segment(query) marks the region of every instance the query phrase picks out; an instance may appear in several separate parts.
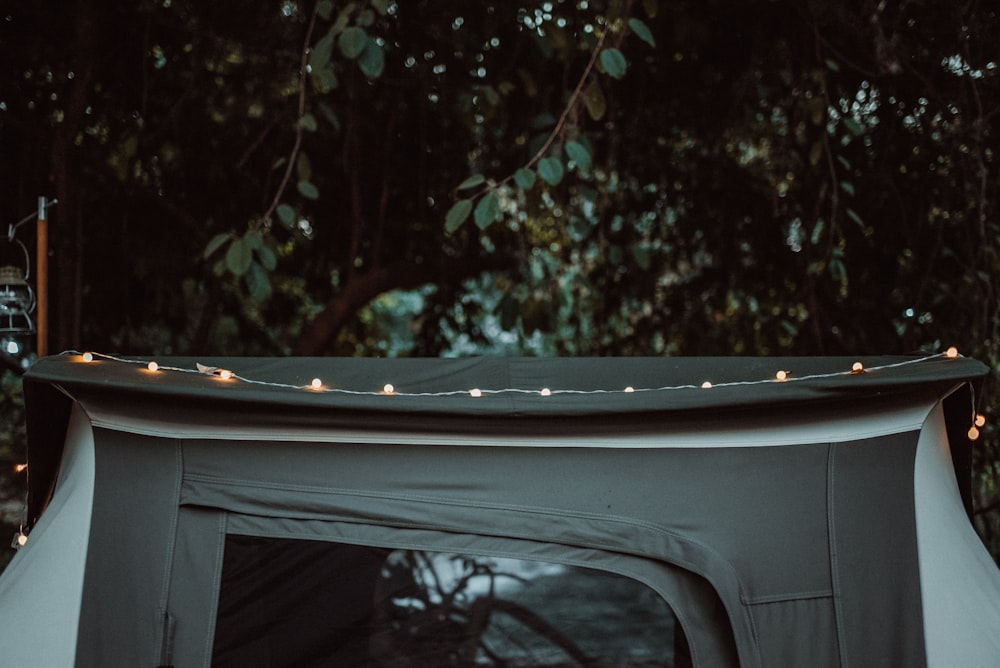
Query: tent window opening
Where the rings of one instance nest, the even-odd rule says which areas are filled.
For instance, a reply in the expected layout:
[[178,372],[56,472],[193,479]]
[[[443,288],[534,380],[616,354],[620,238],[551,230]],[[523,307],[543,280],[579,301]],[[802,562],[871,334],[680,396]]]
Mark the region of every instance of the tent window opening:
[[654,590],[629,577],[593,569],[530,560],[360,546],[320,541],[229,535],[226,540],[213,650],[213,666],[268,667],[352,666],[382,668],[458,666],[548,667],[593,666],[680,667],[691,665],[685,636],[669,605]]

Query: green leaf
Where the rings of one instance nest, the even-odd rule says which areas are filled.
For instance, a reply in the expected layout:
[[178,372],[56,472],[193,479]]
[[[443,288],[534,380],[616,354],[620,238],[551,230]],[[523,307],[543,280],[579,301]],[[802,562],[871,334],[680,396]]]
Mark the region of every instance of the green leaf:
[[356,26],[352,26],[345,29],[339,38],[338,45],[341,52],[346,58],[353,60],[359,57],[369,42],[369,38],[365,30]]
[[247,232],[244,237],[244,241],[250,250],[255,250],[261,247],[263,242],[263,233],[259,230],[255,229]]
[[268,245],[261,245],[256,250],[257,257],[258,257],[262,266],[269,271],[273,271],[277,265],[277,257],[273,250]]
[[838,64],[833,60],[828,58],[824,61],[826,66],[833,72],[839,72],[840,68]]
[[312,173],[311,166],[311,162],[306,151],[300,151],[296,159],[296,173],[299,181],[310,181]]
[[620,79],[625,75],[627,67],[627,62],[623,54],[617,48],[608,48],[601,51],[599,59],[601,64],[605,72],[616,79]]
[[374,12],[370,9],[366,9],[359,13],[355,20],[356,24],[360,26],[369,27],[374,23]]
[[843,181],[840,184],[840,188],[846,193],[850,196],[854,196],[855,192],[855,188],[851,182]]
[[553,186],[558,185],[561,181],[564,175],[564,167],[559,159],[552,157],[548,157],[539,161],[537,170],[540,177],[549,184]]
[[297,185],[297,189],[301,195],[311,200],[315,200],[319,197],[319,192],[315,185],[307,181],[299,181]]
[[309,65],[314,74],[316,70],[324,68],[330,61],[335,37],[331,31],[328,31],[314,46],[310,52]]
[[332,0],[321,0],[317,3],[316,10],[317,14],[324,20],[329,20],[332,14],[333,6]]
[[339,83],[332,66],[328,65],[320,69],[313,69],[310,74],[315,88],[319,93],[327,93],[336,89]]
[[350,22],[350,16],[355,4],[350,2],[340,13],[338,17],[330,29],[330,33],[336,36],[343,32]]
[[656,46],[655,40],[648,26],[644,22],[637,18],[630,18],[628,24],[633,33],[645,42],[652,47]]
[[317,106],[324,119],[332,126],[335,132],[339,132],[341,127],[339,120],[330,105],[323,101],[318,101]]
[[851,208],[847,208],[845,211],[846,215],[860,227],[864,229],[864,223],[862,218]]
[[500,216],[499,199],[495,192],[490,192],[483,196],[475,207],[474,218],[476,224],[480,229],[484,229],[497,220]]
[[818,245],[822,237],[825,224],[823,219],[819,219],[816,224],[812,232],[810,242],[811,240],[812,245]]
[[448,233],[453,233],[462,225],[472,211],[472,201],[468,199],[463,199],[457,201],[448,211],[445,218],[445,228]]
[[514,173],[514,180],[517,186],[524,190],[528,190],[534,185],[535,179],[535,174],[532,170],[521,168]]
[[855,136],[859,136],[864,134],[865,130],[864,126],[854,119],[850,117],[844,117],[843,122],[848,131]]
[[217,251],[233,236],[229,233],[221,233],[214,236],[207,244],[203,253],[203,258],[206,259],[213,255]]
[[592,159],[590,153],[584,145],[574,140],[566,142],[565,149],[567,155],[578,167],[582,171],[587,172],[591,169],[592,163]]
[[383,49],[373,40],[368,40],[358,60],[359,69],[370,79],[376,79],[380,77],[384,71],[385,63],[385,57]]
[[459,190],[467,189],[475,187],[484,183],[486,178],[481,174],[474,174],[463,181],[458,187]]
[[593,120],[598,121],[602,119],[606,112],[607,106],[605,96],[596,78],[591,80],[587,87],[583,93],[583,98],[588,114]]
[[237,238],[232,241],[226,253],[225,261],[227,269],[236,276],[242,276],[246,273],[250,266],[252,259],[250,247],[243,238]]
[[258,301],[265,301],[270,295],[272,290],[269,277],[263,267],[259,264],[255,262],[251,262],[245,275],[244,280],[250,293],[251,297]]
[[372,6],[380,15],[385,16],[388,14],[389,8],[391,4],[391,0],[372,0]]
[[311,132],[315,132],[318,127],[315,117],[310,113],[305,113],[299,120],[299,126],[303,129]]
[[283,203],[278,206],[276,211],[280,222],[289,228],[293,226],[295,219],[295,211],[292,206]]
[[530,122],[532,129],[539,130],[545,129],[553,126],[557,123],[557,119],[550,112],[543,112],[532,118],[531,122]]

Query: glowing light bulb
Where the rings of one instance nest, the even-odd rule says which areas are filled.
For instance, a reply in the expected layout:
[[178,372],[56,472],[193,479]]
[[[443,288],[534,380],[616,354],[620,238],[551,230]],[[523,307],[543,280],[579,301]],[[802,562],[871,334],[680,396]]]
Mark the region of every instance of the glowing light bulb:
[[22,547],[26,544],[28,540],[28,536],[22,532],[19,532],[16,538],[17,546]]
[[700,387],[704,389],[708,389],[712,388],[712,383],[709,381],[704,381]]
[[233,372],[229,370],[225,369],[221,369],[218,373],[219,377],[225,380],[230,380],[233,376]]
[[28,469],[28,464],[24,463],[20,463],[15,466],[15,471],[16,473],[20,473]]
[[540,391],[540,395],[546,397],[551,396],[552,392],[549,388],[544,388]]
[[394,394],[395,390],[394,385],[388,383],[384,385],[383,389],[383,393],[387,395],[391,395]]
[[858,361],[852,365],[852,373],[861,373],[865,370],[862,362]]
[[155,372],[159,370],[159,367],[157,363],[158,362],[152,361],[147,364],[147,369],[152,372]]
[[88,352],[84,352],[81,358],[83,362],[87,363],[92,362],[94,358],[92,353]]
[[958,348],[952,346],[947,349],[945,353],[946,357],[953,359],[958,357]]
[[317,377],[317,378],[312,379],[310,386],[312,390],[321,390],[323,385],[321,379]]
[[626,393],[632,393],[635,391],[633,387],[631,386],[626,386],[623,391]]
[[788,376],[787,372],[783,370],[779,370],[776,374],[775,379],[780,382],[787,380]]
[[969,440],[977,440],[980,434],[979,430],[976,426],[972,426],[967,433]]
[[981,414],[977,414],[974,419],[974,423],[976,427],[982,427],[986,424],[986,419],[985,415]]
[[471,397],[478,398],[482,396],[482,392],[479,388],[475,388],[470,390],[469,394]]

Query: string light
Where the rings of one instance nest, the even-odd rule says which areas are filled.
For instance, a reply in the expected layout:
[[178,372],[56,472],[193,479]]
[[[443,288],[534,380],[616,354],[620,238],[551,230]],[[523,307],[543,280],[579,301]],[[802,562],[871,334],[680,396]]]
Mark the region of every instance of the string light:
[[959,353],[957,347],[951,346],[946,350],[945,355],[948,358],[952,359],[957,358]]
[[15,534],[13,539],[11,543],[12,548],[19,549],[27,544],[28,538],[27,534],[24,534],[23,524]]
[[[142,365],[151,371],[166,371],[184,373],[197,373],[214,376],[223,380],[234,380],[243,383],[281,389],[297,390],[310,389],[318,392],[360,396],[397,395],[416,397],[442,397],[463,395],[482,398],[485,394],[530,394],[546,397],[558,394],[587,395],[597,394],[680,391],[698,388],[699,386],[686,384],[638,388],[627,386],[622,390],[598,389],[564,389],[554,390],[547,388],[536,390],[512,387],[486,390],[475,388],[471,390],[453,390],[426,392],[398,392],[392,384],[386,383],[380,391],[324,387],[320,378],[314,378],[308,386],[254,379],[238,375],[231,370],[196,363],[194,369],[160,365],[153,361],[126,358],[100,353],[68,351],[62,355],[74,355],[84,362],[93,362],[99,358],[125,364]],[[789,370],[778,370],[773,377],[759,380],[747,380],[713,383],[707,380],[700,385],[703,389],[759,385],[776,381],[797,382],[826,379],[912,365],[932,360],[957,356],[957,350],[953,347],[943,352],[867,368],[860,361],[854,362],[850,370],[836,371],[806,375],[793,375]]]
[[28,464],[24,463],[20,463],[15,465],[14,469],[16,473],[20,473],[28,469]]
[[986,422],[986,417],[982,414],[977,414],[974,419],[974,423],[976,427],[983,427]]
[[980,432],[976,426],[971,426],[967,434],[969,440],[976,440],[979,438]]

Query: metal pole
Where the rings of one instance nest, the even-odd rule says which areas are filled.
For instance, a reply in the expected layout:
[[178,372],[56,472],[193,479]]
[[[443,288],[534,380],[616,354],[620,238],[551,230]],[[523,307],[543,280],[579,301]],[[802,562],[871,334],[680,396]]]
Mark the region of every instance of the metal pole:
[[48,331],[48,229],[45,197],[41,195],[38,199],[36,263],[37,307],[37,344],[36,351],[39,358],[47,356]]

